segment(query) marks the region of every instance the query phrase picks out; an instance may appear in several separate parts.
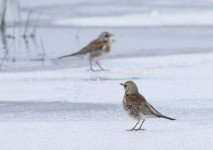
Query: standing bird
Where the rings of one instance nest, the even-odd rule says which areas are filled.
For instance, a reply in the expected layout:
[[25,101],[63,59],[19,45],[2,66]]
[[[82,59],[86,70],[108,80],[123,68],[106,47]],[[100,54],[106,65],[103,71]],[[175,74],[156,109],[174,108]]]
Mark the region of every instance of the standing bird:
[[92,67],[92,61],[95,60],[97,65],[99,66],[101,70],[104,70],[101,65],[100,65],[98,61],[101,57],[110,52],[111,48],[111,45],[110,38],[115,35],[108,33],[110,32],[102,32],[97,39],[91,42],[86,46],[79,51],[75,53],[68,55],[60,57],[58,58],[61,59],[67,57],[81,55],[89,54],[90,70],[95,71]]
[[[148,103],[144,97],[140,94],[136,85],[133,81],[129,81],[120,84],[124,87],[125,93],[123,99],[123,107],[124,109],[130,117],[138,121],[135,126],[131,129],[128,131],[131,131],[136,130],[134,131],[143,130],[141,128],[146,118],[163,118],[171,120],[175,120],[175,119],[165,116],[158,112],[153,106]],[[137,129],[135,129],[138,124],[141,121],[139,120],[143,120],[139,128]]]

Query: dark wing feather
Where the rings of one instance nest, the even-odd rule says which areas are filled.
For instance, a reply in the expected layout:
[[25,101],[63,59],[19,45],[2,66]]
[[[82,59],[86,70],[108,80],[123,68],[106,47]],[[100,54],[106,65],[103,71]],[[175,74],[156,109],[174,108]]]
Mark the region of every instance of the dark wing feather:
[[95,40],[90,43],[79,51],[75,53],[59,57],[58,59],[60,59],[72,56],[80,55],[89,53],[93,51],[95,51],[102,50],[106,43],[102,41],[97,39],[98,40]]
[[153,115],[157,117],[161,117],[172,120],[176,120],[175,119],[165,116],[158,112],[153,106],[149,104],[143,96],[139,93],[134,93],[136,94],[132,94],[126,95],[126,98],[127,104],[131,105],[135,107],[138,107],[141,112],[145,115]]
[[90,43],[85,47],[79,51],[73,54],[77,55],[84,54],[94,51],[97,51],[103,49],[103,48],[106,43],[102,41],[98,40],[95,40]]
[[128,94],[126,97],[127,104],[131,105],[135,107],[138,107],[141,112],[145,115],[155,115],[156,117],[156,114],[155,114],[147,103],[146,99],[140,94],[138,93],[134,93],[136,94]]

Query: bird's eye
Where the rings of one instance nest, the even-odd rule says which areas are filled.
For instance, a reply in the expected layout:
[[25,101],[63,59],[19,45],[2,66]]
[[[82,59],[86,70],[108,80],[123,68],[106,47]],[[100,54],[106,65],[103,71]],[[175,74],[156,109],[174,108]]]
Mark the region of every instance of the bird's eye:
[[109,37],[110,36],[106,34],[105,37]]
[[128,85],[124,85],[125,89],[127,86]]

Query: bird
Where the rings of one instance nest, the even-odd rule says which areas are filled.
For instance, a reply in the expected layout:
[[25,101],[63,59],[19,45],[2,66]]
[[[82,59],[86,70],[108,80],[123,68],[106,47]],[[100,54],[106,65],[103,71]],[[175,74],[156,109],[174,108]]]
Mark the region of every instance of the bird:
[[111,50],[111,45],[110,38],[115,35],[108,32],[102,32],[98,37],[98,38],[94,40],[77,52],[67,55],[59,57],[58,59],[66,58],[67,57],[81,55],[89,54],[89,58],[90,68],[91,71],[96,71],[98,70],[94,70],[92,66],[92,62],[94,59],[96,63],[99,67],[101,71],[102,69],[104,72],[104,69],[100,64],[98,60],[102,58],[105,54],[108,54]]
[[[163,118],[171,120],[176,120],[176,119],[165,116],[160,113],[150,104],[147,101],[139,92],[136,84],[132,81],[127,81],[124,83],[119,83],[124,87],[125,93],[123,99],[123,107],[124,109],[130,117],[136,120],[137,120],[137,122],[135,126],[131,129],[128,131],[132,131],[145,130],[141,128],[146,118]],[[135,129],[138,124],[142,119],[142,122],[139,128],[137,129]]]

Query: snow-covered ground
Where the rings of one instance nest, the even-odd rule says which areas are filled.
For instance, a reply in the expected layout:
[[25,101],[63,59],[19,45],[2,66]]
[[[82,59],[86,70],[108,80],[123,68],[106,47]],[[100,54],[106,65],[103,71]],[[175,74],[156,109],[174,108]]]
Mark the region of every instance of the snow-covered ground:
[[[165,56],[107,59],[102,63],[105,68],[110,68],[110,70],[105,72],[92,72],[88,71],[86,66],[75,68],[38,71],[16,72],[2,72],[0,75],[1,90],[0,117],[0,136],[1,150],[21,149],[42,150],[49,149],[53,150],[64,149],[133,149],[141,148],[146,149],[203,149],[208,150],[212,149],[213,119],[213,95],[212,91],[213,79],[213,65],[212,53],[205,54],[196,54]],[[164,114],[178,119],[175,121],[160,119],[151,119],[146,121],[144,125],[145,131],[131,132],[125,130],[133,126],[135,122],[126,116],[122,109],[121,103],[124,92],[123,88],[118,84],[125,81],[132,80],[138,84],[140,91],[155,108]]]

